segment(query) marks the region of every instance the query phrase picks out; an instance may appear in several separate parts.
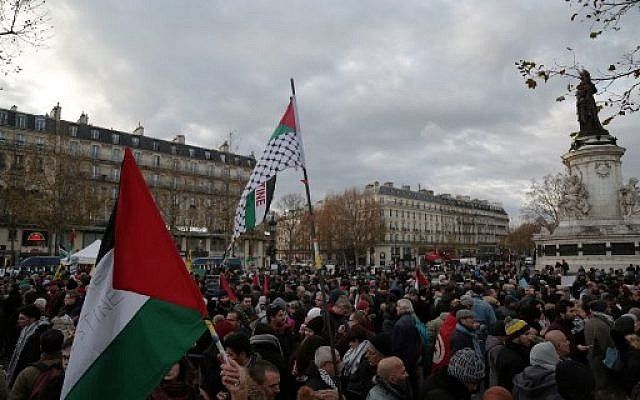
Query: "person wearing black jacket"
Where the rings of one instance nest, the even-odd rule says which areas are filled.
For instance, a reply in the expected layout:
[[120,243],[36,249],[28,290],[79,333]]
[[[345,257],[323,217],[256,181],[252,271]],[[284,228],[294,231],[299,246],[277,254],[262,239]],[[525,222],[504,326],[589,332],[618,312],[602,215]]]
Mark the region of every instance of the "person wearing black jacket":
[[470,399],[472,394],[476,392],[485,375],[485,368],[483,360],[471,349],[467,348],[454,353],[447,368],[441,368],[426,381],[424,399],[453,400],[466,400]]
[[529,364],[529,353],[533,343],[534,334],[532,330],[524,320],[514,319],[507,318],[505,321],[505,332],[508,337],[507,342],[504,347],[500,350],[496,359],[496,367],[498,379],[498,385],[504,387],[510,391],[513,389],[513,379],[515,375],[523,371]]

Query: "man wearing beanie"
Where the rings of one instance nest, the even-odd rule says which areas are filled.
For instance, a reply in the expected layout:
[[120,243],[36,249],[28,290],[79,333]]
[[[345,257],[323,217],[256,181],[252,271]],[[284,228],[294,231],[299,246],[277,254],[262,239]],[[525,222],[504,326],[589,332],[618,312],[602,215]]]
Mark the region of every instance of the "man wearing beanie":
[[532,347],[530,354],[530,361],[531,365],[525,368],[524,371],[515,376],[513,382],[513,394],[515,400],[545,400],[556,394],[557,390],[555,378],[555,370],[556,366],[559,361],[559,357],[553,344],[549,342],[543,342]]
[[477,392],[479,386],[485,375],[485,368],[483,360],[476,353],[473,349],[467,348],[459,351],[452,355],[447,368],[443,368],[439,370],[426,381],[424,398],[428,399],[449,400],[467,400],[471,398],[471,394]]
[[480,358],[484,358],[484,350],[479,340],[477,331],[478,325],[475,319],[473,311],[465,309],[457,311],[456,316],[457,322],[455,330],[450,343],[452,354],[464,348],[472,348]]
[[505,345],[500,351],[496,359],[496,370],[498,378],[498,385],[504,387],[511,391],[513,387],[513,377],[524,370],[529,364],[529,353],[535,337],[533,331],[524,320],[507,318],[505,321],[505,332],[507,336],[507,340]]

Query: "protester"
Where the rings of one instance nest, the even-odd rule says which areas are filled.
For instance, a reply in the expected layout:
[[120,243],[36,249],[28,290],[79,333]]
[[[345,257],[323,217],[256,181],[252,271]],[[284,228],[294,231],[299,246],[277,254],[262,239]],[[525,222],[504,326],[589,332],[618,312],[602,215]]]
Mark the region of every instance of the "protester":
[[397,357],[389,357],[381,360],[378,364],[376,374],[373,381],[375,385],[368,392],[365,400],[408,400],[412,399],[411,387],[408,382],[408,375],[401,359]]
[[447,368],[439,370],[426,381],[425,392],[424,399],[453,400],[466,400],[471,398],[471,394],[476,393],[481,383],[485,376],[485,368],[483,360],[477,356],[476,352],[472,349],[467,348],[459,351],[452,355]]

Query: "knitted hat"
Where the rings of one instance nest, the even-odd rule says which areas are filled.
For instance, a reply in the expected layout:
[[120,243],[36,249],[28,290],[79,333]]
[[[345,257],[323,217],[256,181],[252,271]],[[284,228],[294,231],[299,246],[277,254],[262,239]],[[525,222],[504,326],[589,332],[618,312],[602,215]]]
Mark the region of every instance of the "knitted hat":
[[323,330],[324,324],[323,317],[319,316],[312,319],[307,323],[307,327],[311,330],[316,334],[321,334]]
[[465,348],[454,353],[450,360],[447,371],[449,375],[456,378],[463,383],[472,383],[480,381],[485,377],[485,368],[483,360],[475,353],[475,351],[469,348]]
[[595,381],[594,376],[590,369],[581,363],[571,360],[566,360],[560,362],[556,367],[555,376],[558,393],[566,400],[581,400],[591,398],[595,388]]
[[474,314],[471,310],[465,309],[461,309],[456,312],[456,320],[459,321],[462,319],[469,318],[474,318]]
[[466,294],[460,297],[460,304],[465,307],[467,308],[471,308],[473,305],[473,299],[471,295]]
[[286,309],[286,301],[280,297],[277,297],[276,299],[272,301],[271,306],[278,306],[284,309],[285,307]]
[[509,336],[513,338],[521,335],[525,333],[529,328],[528,324],[523,320],[507,317],[505,320],[505,333]]
[[532,366],[535,365],[543,367],[549,370],[555,370],[557,364],[560,360],[554,346],[551,342],[542,342],[544,343],[539,343],[534,346],[533,347],[530,352],[530,362]]

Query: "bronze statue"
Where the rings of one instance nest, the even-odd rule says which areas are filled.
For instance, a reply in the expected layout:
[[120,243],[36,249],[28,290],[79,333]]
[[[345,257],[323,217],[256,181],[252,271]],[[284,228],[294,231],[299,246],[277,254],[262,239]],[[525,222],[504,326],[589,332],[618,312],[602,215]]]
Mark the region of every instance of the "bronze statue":
[[576,88],[576,103],[578,119],[580,127],[578,138],[589,136],[601,136],[608,135],[608,131],[603,128],[598,117],[598,110],[593,96],[597,93],[597,89],[591,80],[590,73],[586,70],[580,71],[580,82]]

